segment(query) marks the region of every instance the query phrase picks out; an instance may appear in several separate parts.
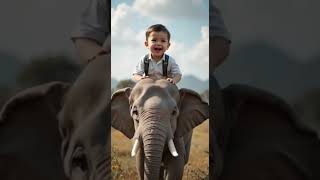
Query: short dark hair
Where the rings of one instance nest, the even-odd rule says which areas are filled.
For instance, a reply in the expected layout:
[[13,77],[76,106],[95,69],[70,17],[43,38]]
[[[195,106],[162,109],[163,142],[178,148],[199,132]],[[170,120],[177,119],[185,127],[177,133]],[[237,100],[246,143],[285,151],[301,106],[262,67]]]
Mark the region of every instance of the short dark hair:
[[169,42],[170,40],[170,33],[166,27],[164,25],[160,24],[156,24],[151,26],[147,29],[146,34],[146,40],[147,40],[151,32],[163,32],[167,33]]

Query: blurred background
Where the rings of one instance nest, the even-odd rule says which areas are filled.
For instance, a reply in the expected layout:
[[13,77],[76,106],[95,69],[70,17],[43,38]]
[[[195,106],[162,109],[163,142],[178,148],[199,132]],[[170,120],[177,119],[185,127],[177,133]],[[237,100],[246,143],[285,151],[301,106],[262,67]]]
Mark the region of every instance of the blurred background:
[[0,33],[0,106],[4,103],[7,98],[19,91],[23,89],[47,82],[59,80],[60,81],[72,82],[78,75],[81,69],[76,61],[77,57],[72,43],[70,39],[70,35],[78,20],[80,13],[88,4],[89,0],[73,0],[69,1],[57,0],[30,0],[26,1],[14,0],[2,0],[0,3],[0,20],[1,24]]
[[269,91],[283,98],[293,106],[297,114],[301,117],[305,124],[320,133],[320,77],[320,24],[317,19],[320,15],[318,8],[320,5],[320,1],[314,0],[301,1],[295,0],[244,0],[240,1],[224,0],[215,0],[216,5],[220,8],[228,28],[232,37],[232,44],[230,57],[222,66],[217,69],[217,78],[223,88],[232,83],[239,83],[252,85]]
[[[214,0],[221,10],[232,37],[232,44],[230,57],[217,71],[217,77],[223,88],[232,83],[240,83],[252,85],[272,92],[288,101],[308,126],[320,132],[320,33],[319,13],[320,1],[314,0],[299,1],[295,0],[244,0],[240,1],[222,0]],[[6,99],[16,92],[28,87],[54,80],[72,82],[77,76],[81,69],[76,61],[77,57],[69,37],[78,20],[80,13],[87,5],[90,0],[72,0],[68,1],[58,0],[30,0],[26,1],[10,0],[1,0],[0,5],[0,20],[1,24],[0,35],[0,107]],[[208,83],[204,76],[198,77],[189,73],[190,79],[185,87],[191,87],[201,93],[207,91]],[[112,78],[112,87],[116,89],[124,86],[125,80],[121,83],[124,77]],[[202,39],[201,28],[197,28],[197,34],[190,44],[195,44]],[[114,14],[118,9],[116,5],[126,2],[129,7],[134,1],[125,1],[114,0]],[[173,36],[178,43],[185,40],[178,38],[180,33],[174,32]],[[203,3],[208,1],[194,0],[192,1]],[[173,25],[169,25],[171,30],[177,29]],[[146,27],[142,23],[137,22],[142,27]],[[136,63],[136,58],[129,60]],[[198,63],[193,62],[197,68]]]

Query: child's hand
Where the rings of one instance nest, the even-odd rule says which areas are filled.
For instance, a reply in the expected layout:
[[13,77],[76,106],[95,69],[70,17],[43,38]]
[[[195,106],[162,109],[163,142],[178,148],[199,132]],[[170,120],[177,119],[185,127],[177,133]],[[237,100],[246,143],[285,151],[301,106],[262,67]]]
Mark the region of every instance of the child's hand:
[[149,78],[149,76],[146,76],[144,75],[140,78],[142,79]]
[[167,78],[167,82],[168,81],[173,84],[176,84],[175,80],[171,78]]

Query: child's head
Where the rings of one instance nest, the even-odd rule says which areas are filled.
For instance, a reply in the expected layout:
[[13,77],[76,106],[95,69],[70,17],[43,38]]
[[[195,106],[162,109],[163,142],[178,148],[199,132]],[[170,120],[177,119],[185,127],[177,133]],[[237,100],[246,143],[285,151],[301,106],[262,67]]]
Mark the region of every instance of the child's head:
[[166,27],[164,25],[160,24],[156,24],[151,26],[147,29],[146,34],[146,40],[147,42],[148,38],[152,32],[163,32],[167,34],[168,41],[170,41],[170,33]]
[[149,27],[146,32],[146,38],[145,45],[149,50],[153,58],[158,60],[161,59],[161,58],[170,45],[170,33],[165,26],[164,26],[160,24],[156,24]]

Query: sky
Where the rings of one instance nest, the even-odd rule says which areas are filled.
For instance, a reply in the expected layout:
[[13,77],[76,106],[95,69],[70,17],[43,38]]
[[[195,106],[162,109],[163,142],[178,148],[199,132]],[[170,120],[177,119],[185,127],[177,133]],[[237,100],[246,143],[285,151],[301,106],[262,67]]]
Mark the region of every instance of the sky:
[[0,52],[4,52],[11,53],[20,58],[21,60],[26,61],[35,56],[40,56],[46,54],[63,53],[75,56],[74,47],[70,39],[71,33],[76,26],[81,13],[88,4],[88,0],[72,0],[68,1],[60,0],[30,0],[26,1],[16,0],[0,0],[0,7]]
[[148,49],[144,46],[145,36],[145,30],[151,25],[160,23],[167,27],[171,34],[171,45],[167,53],[175,59],[179,65],[183,75],[193,75],[202,80],[208,80],[209,50],[209,33],[208,29],[209,17],[208,7],[209,3],[208,0],[177,0],[173,1],[169,0],[136,0],[132,1],[126,0],[112,0],[111,21],[112,62],[112,77],[119,80],[124,79],[131,78],[134,69],[141,57],[148,53]]
[[320,52],[320,23],[319,19],[320,13],[319,8],[320,4],[320,0],[309,0],[305,1],[297,0],[283,0],[279,1],[275,0],[243,0],[239,1],[231,0],[215,0],[215,2],[220,9],[224,17],[225,22],[232,36],[233,46],[244,44],[254,41],[263,41],[281,49],[286,53],[301,62],[308,62],[308,60],[315,56],[319,56]]
[[[184,74],[191,72],[198,74],[202,77],[207,77],[205,57],[197,58],[192,57],[208,56],[208,53],[200,53],[200,47],[206,43],[202,37],[207,35],[207,30],[201,28],[208,26],[207,6],[209,0],[176,0],[172,1],[166,0],[112,0],[114,16],[118,11],[117,19],[113,19],[113,32],[118,32],[120,38],[113,39],[112,54],[118,58],[117,62],[123,62],[123,58],[127,59],[123,65],[113,63],[113,74],[122,73],[119,68],[128,72],[118,77],[123,77],[133,71],[123,66],[133,67],[140,57],[147,52],[143,45],[142,33],[150,24],[162,22],[167,25],[172,34],[173,41],[169,51],[172,56],[178,61]],[[227,25],[231,33],[234,47],[238,44],[245,44],[251,41],[262,40],[284,50],[291,56],[304,62],[314,56],[318,55],[320,51],[320,33],[319,12],[320,0],[303,1],[299,0],[243,0],[239,1],[229,0],[215,0],[223,14]],[[81,13],[86,7],[90,0],[30,0],[26,1],[16,0],[0,0],[0,52],[12,53],[22,60],[27,60],[31,57],[51,53],[58,53],[62,52],[76,57],[75,49],[70,39],[70,34],[75,27]],[[122,48],[116,47],[116,43],[121,44]]]

